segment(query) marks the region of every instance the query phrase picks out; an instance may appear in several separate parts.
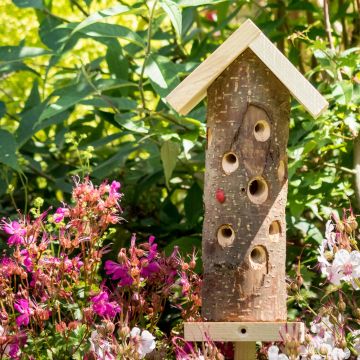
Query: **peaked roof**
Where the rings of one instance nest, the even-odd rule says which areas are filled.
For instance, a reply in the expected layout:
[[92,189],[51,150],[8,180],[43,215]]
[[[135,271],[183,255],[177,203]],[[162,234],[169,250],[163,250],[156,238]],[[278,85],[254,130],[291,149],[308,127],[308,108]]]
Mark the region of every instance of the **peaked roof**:
[[220,46],[203,62],[174,89],[166,98],[167,102],[180,114],[185,115],[193,109],[202,99],[206,97],[207,89],[224,70],[244,51],[249,47],[284,85],[289,91],[307,110],[314,118],[318,117],[327,107],[328,103],[323,97],[312,85],[292,64],[261,31],[251,20],[247,20]]

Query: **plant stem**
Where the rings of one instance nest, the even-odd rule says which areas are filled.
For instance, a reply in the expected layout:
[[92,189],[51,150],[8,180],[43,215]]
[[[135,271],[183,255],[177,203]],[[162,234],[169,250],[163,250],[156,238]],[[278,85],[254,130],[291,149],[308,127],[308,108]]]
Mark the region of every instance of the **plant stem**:
[[139,89],[141,98],[142,106],[145,110],[146,108],[146,104],[143,85],[144,83],[144,74],[147,61],[149,56],[151,52],[151,46],[152,26],[152,22],[154,15],[156,6],[159,0],[155,0],[152,7],[150,11],[149,20],[148,30],[147,35],[147,45],[145,51],[144,61],[141,70],[139,82]]

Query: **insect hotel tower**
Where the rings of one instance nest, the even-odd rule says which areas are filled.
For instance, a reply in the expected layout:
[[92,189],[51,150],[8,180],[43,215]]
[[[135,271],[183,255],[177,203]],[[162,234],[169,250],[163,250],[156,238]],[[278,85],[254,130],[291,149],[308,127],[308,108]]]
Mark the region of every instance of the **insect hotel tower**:
[[[165,100],[179,113],[185,115],[207,96],[207,142],[204,196],[205,213],[203,229],[202,252],[204,271],[202,299],[202,314],[205,321],[201,323],[185,323],[185,339],[199,341],[209,338],[216,341],[232,341],[236,343],[235,359],[252,359],[255,355],[255,341],[278,341],[287,319],[285,274],[286,236],[285,210],[287,199],[287,157],[286,152],[289,132],[290,96],[294,96],[314,118],[326,109],[328,103],[288,60],[267,38],[252,21],[248,20],[235,32],[212,54],[193,71]],[[302,324],[294,323],[295,328],[301,333]]]

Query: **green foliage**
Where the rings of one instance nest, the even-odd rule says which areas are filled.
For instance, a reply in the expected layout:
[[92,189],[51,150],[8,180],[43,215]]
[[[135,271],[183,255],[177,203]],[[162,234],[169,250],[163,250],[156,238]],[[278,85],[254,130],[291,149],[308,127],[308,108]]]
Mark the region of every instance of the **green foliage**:
[[[202,221],[202,193],[204,166],[205,120],[205,104],[201,103],[186,117],[181,117],[170,109],[163,98],[236,29],[246,16],[250,16],[257,24],[320,90],[330,102],[329,110],[315,121],[294,100],[290,125],[289,155],[289,198],[288,217],[289,267],[293,266],[295,257],[302,253],[302,260],[315,259],[315,245],[321,241],[323,221],[336,209],[357,205],[354,198],[353,141],[359,130],[360,77],[359,32],[359,11],[352,0],[330,1],[331,39],[324,28],[324,12],[317,2],[308,0],[267,1],[265,6],[250,1],[180,0],[136,1],[77,1],[66,2],[13,0],[23,14],[39,24],[39,31],[25,34],[18,41],[10,40],[0,47],[0,72],[4,82],[0,105],[1,124],[0,147],[1,179],[8,196],[1,196],[0,211],[6,214],[14,201],[19,209],[24,209],[26,203],[40,196],[50,205],[56,201],[48,195],[56,188],[58,200],[67,199],[70,188],[68,177],[90,171],[97,182],[107,177],[120,179],[125,188],[125,217],[133,220],[124,226],[128,232],[138,231],[158,236],[161,243],[168,248],[178,243],[183,247],[199,247]],[[118,233],[113,239],[120,246],[122,236]],[[69,142],[69,134],[75,134]]]

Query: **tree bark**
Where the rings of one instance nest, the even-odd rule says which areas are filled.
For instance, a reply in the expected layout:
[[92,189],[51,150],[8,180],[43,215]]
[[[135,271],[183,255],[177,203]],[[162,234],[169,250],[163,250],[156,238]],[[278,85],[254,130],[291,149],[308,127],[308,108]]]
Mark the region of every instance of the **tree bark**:
[[[209,321],[278,321],[287,319],[285,272],[286,238],[285,210],[287,195],[287,163],[286,152],[288,137],[290,102],[289,92],[251,50],[247,49],[226,69],[208,89],[208,108],[207,123],[209,136],[207,146],[204,196],[205,214],[203,230],[203,253],[204,275],[202,299],[203,303],[202,312],[205,319]],[[225,201],[219,201],[218,192],[224,195]]]

